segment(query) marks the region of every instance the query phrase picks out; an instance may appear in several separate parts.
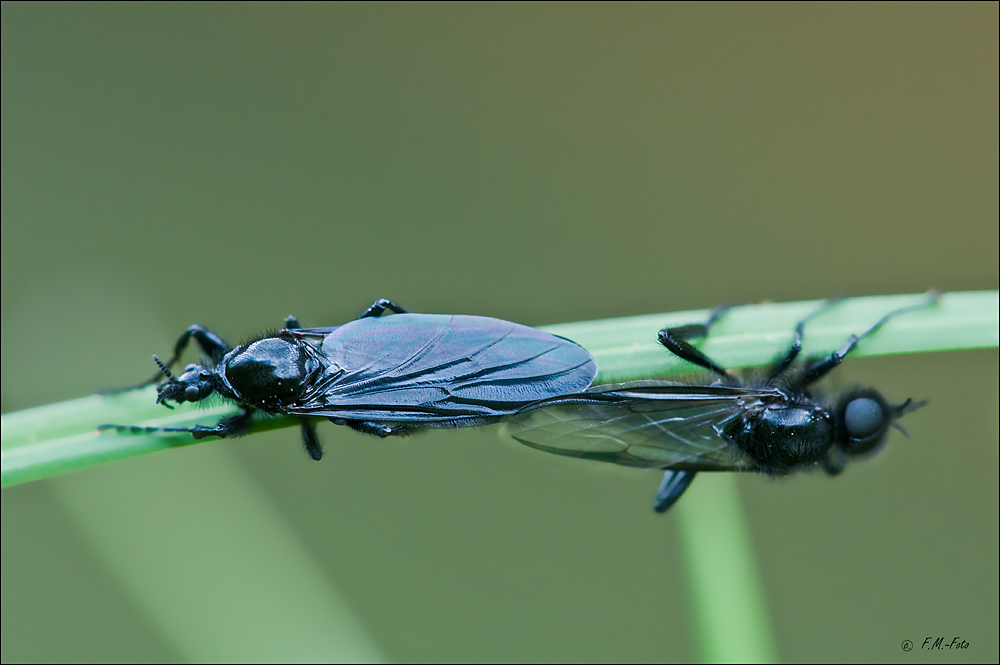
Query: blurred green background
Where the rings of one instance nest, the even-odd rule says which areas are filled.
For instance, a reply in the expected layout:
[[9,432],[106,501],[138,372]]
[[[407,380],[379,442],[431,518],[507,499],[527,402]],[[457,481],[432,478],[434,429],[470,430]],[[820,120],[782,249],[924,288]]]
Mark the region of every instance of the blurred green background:
[[[294,313],[308,326],[351,319],[376,298],[389,297],[414,311],[490,315],[536,325],[756,301],[998,287],[998,4],[769,5],[4,4],[2,10],[2,411],[80,396],[147,377],[184,327],[197,321],[235,342]],[[333,425],[319,426],[328,457],[310,463],[294,429],[146,456],[2,492],[2,660],[96,661],[367,657],[394,660],[685,660],[696,655],[674,519],[649,510],[658,475],[552,456],[500,440],[494,429],[431,432],[405,441],[374,441]],[[836,478],[738,479],[783,660],[998,660],[998,354],[992,350],[851,360],[831,380],[834,385],[873,384],[891,397],[928,399],[929,407],[906,418],[911,440],[893,434],[883,455]],[[338,612],[351,614],[356,651],[322,642]],[[970,648],[932,655],[918,649],[925,636],[961,637]],[[270,588],[268,581],[300,574],[301,594]]]

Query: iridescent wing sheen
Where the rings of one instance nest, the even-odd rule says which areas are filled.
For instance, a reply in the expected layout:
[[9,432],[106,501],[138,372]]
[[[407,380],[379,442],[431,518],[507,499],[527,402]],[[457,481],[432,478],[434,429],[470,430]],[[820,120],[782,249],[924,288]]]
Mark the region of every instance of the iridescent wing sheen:
[[503,428],[515,439],[531,447],[562,455],[604,461],[627,466],[698,471],[723,471],[756,470],[756,464],[722,436],[726,428],[765,406],[768,401],[782,399],[781,393],[771,389],[745,389],[719,385],[709,386],[690,385],[661,381],[645,381],[622,384],[599,386],[580,394],[552,399],[528,407],[506,421]]
[[529,327],[493,318],[461,315],[396,314],[391,316],[363,318],[332,329],[307,329],[286,331],[308,343],[324,368],[286,413],[297,415],[394,422],[451,422],[464,420],[487,421],[511,414],[534,402],[587,389],[598,370],[591,354],[574,342]]

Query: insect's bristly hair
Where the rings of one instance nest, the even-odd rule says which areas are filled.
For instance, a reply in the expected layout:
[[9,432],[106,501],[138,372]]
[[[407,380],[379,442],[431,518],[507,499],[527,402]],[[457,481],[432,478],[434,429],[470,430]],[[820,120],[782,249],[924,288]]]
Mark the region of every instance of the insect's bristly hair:
[[268,328],[258,333],[249,336],[241,341],[235,348],[246,347],[260,340],[279,337],[283,329]]

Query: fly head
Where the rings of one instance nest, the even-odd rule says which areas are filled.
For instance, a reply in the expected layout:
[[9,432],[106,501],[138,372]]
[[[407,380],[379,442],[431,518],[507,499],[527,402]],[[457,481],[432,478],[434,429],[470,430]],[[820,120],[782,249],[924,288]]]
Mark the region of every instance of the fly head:
[[894,427],[903,430],[895,421],[905,414],[923,406],[926,402],[916,403],[909,399],[899,405],[892,405],[875,389],[862,389],[846,394],[838,403],[835,414],[837,425],[836,443],[850,456],[866,455],[877,451],[884,442],[889,428]]
[[185,402],[197,402],[207,397],[216,390],[215,379],[215,372],[199,364],[189,364],[181,376],[175,377],[161,364],[161,368],[169,378],[157,386],[158,392],[156,403],[161,403],[172,409],[168,400],[178,404]]

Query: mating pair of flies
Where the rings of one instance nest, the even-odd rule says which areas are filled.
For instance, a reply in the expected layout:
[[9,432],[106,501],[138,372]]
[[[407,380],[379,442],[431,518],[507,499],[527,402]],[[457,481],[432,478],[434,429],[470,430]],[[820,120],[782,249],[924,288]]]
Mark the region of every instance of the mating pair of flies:
[[[355,321],[335,327],[302,328],[294,317],[287,317],[284,329],[262,334],[234,348],[205,328],[193,324],[178,340],[167,364],[153,356],[161,371],[138,388],[159,381],[157,403],[197,402],[215,394],[236,404],[242,410],[212,427],[170,428],[104,425],[100,428],[139,432],[190,432],[195,438],[239,436],[248,433],[256,413],[297,417],[307,452],[315,461],[323,457],[314,422],[318,417],[378,437],[402,436],[428,428],[453,428],[503,422],[510,436],[529,446],[558,454],[665,471],[653,508],[662,513],[681,497],[698,471],[753,471],[776,477],[818,466],[832,476],[841,472],[849,459],[875,453],[898,418],[924,404],[907,400],[895,406],[872,388],[852,389],[830,402],[811,392],[811,386],[840,364],[858,343],[893,317],[937,302],[933,292],[923,303],[894,310],[860,335],[851,335],[838,350],[810,363],[798,361],[807,322],[839,302],[831,299],[798,323],[790,349],[767,370],[749,382],[731,373],[693,346],[689,340],[706,336],[727,307],[716,308],[704,323],[660,330],[658,340],[669,352],[712,373],[710,379],[692,383],[652,380],[591,386],[598,369],[590,353],[570,340],[507,321],[479,316],[411,314],[389,300],[378,300]],[[176,376],[170,372],[193,338],[207,358]]]

